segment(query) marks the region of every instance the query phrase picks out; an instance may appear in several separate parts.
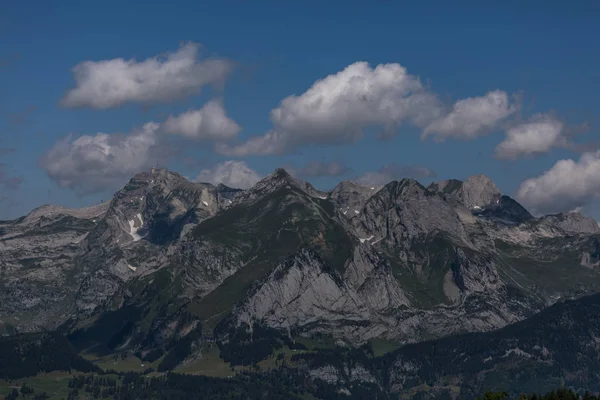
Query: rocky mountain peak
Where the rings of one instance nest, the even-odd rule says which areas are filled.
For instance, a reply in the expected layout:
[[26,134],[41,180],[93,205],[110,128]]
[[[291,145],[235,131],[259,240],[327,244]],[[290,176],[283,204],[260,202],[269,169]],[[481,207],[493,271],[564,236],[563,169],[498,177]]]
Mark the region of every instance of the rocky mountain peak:
[[61,206],[45,204],[33,210],[23,219],[23,223],[27,224],[36,222],[42,218],[52,218],[63,215],[83,219],[97,219],[102,217],[106,212],[109,206],[109,202],[99,204],[77,209],[73,209]]
[[502,194],[498,199],[487,206],[483,209],[479,209],[473,210],[473,213],[482,217],[488,218],[510,224],[518,224],[533,220],[534,218],[525,208],[516,201],[510,197]]
[[267,194],[275,191],[283,187],[292,187],[313,197],[317,197],[323,199],[327,199],[327,193],[318,190],[309,183],[295,178],[284,169],[278,167],[275,171],[261,180],[253,187],[241,193],[236,199],[236,203],[243,203],[252,202],[262,197]]
[[381,192],[386,191],[392,196],[400,200],[411,198],[415,199],[422,196],[422,195],[435,193],[429,190],[417,181],[411,178],[405,178],[398,181],[393,181],[387,184],[380,190]]
[[353,181],[341,181],[329,194],[331,199],[342,211],[346,216],[351,217],[356,213],[353,210],[359,211],[365,204],[369,198],[379,190],[382,188],[379,186],[368,186],[362,185]]
[[231,199],[236,193],[226,193],[222,196],[218,195],[216,188],[211,184],[190,182],[180,174],[164,169],[153,168],[149,171],[141,172],[132,177],[122,189],[116,192],[104,219],[106,223],[94,228],[103,232],[92,232],[92,237],[102,237],[104,245],[120,246],[145,239],[157,244],[162,244],[176,239],[187,232],[190,226],[217,213],[219,209],[223,208],[232,203]]
[[[585,293],[600,288],[599,223],[578,213],[552,215],[536,219],[509,196],[501,196],[497,187],[485,176],[438,182],[426,188],[413,178],[394,181],[382,187],[361,185],[350,181],[341,182],[329,193],[322,192],[279,168],[245,192],[222,185],[194,183],[169,170],[157,169],[136,174],[115,196],[111,203],[80,210],[44,206],[16,221],[0,224],[0,264],[6,273],[0,297],[0,315],[15,315],[9,322],[23,330],[73,317],[81,320],[114,304],[134,304],[144,308],[155,295],[181,306],[191,301],[202,319],[239,308],[242,321],[261,320],[273,328],[301,327],[306,332],[317,330],[356,343],[381,335],[400,341],[442,336],[458,332],[496,329],[533,312],[544,304],[574,293]],[[40,320],[19,321],[24,312]],[[134,293],[142,284],[153,289]],[[40,218],[54,215],[60,216],[48,222]],[[169,286],[166,277],[172,277],[177,286]],[[539,279],[540,267],[549,278]],[[565,279],[564,285],[554,285],[557,279]],[[28,218],[42,223],[22,223]],[[142,334],[154,335],[147,327]],[[76,304],[66,311],[64,304]],[[159,318],[175,317],[166,313]]]
[[579,212],[569,212],[567,213],[563,213],[547,215],[539,218],[539,221],[543,224],[551,225],[559,228],[567,234],[593,234],[600,233],[600,224],[594,219],[583,215]]
[[475,175],[470,177],[463,183],[462,188],[463,202],[467,207],[472,208],[478,207],[482,208],[494,202],[501,196],[501,192],[491,179],[484,175]]
[[219,192],[239,191],[242,191],[242,189],[236,189],[223,184],[224,183],[220,183],[216,186],[216,190]]
[[278,187],[283,185],[290,184],[296,185],[295,179],[283,168],[278,168],[270,174],[265,177],[261,180],[253,187],[248,191],[261,191],[265,189]]
[[274,179],[293,179],[293,178],[290,173],[283,168],[279,167],[281,168],[277,168],[268,176]]
[[437,192],[446,193],[455,193],[461,189],[464,182],[456,179],[449,179],[443,181],[431,183],[428,187],[429,190]]
[[432,183],[427,189],[444,194],[446,197],[466,207],[471,210],[481,210],[498,201],[502,194],[493,181],[488,177],[484,175],[474,175],[469,177],[464,181],[453,179],[446,180],[439,182]]

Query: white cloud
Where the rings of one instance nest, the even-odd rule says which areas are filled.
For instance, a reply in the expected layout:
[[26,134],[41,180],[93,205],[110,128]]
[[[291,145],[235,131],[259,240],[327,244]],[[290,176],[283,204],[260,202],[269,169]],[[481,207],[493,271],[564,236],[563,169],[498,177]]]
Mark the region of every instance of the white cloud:
[[[50,178],[57,182],[60,187],[72,189],[81,194],[88,194],[101,191],[119,184],[126,179],[155,163],[156,159],[151,158],[152,151],[158,140],[157,132],[160,124],[154,123],[147,123],[141,128],[127,135],[99,133],[95,135],[85,135],[74,139],[71,135],[55,144],[40,160],[41,167],[45,169]],[[161,153],[155,152],[157,157]]]
[[537,114],[530,118],[528,122],[521,124],[510,129],[506,132],[506,138],[496,147],[495,154],[497,158],[504,159],[515,159],[520,156],[526,156],[549,152],[552,148],[566,145],[566,139],[563,135],[565,126],[562,122],[552,115],[546,114]]
[[167,120],[162,124],[161,130],[167,133],[181,135],[193,139],[206,139],[215,141],[228,140],[235,138],[241,129],[239,125],[227,116],[224,108],[221,102],[213,100],[204,105],[201,109],[187,111],[177,116],[169,116]]
[[538,213],[546,213],[568,211],[584,206],[599,197],[600,193],[600,151],[584,153],[578,161],[567,159],[560,160],[550,169],[538,177],[526,180],[521,184],[517,194],[517,199]]
[[251,137],[243,144],[231,146],[231,145],[224,143],[217,143],[215,147],[215,151],[222,155],[233,157],[243,157],[251,155],[270,155],[283,154],[293,149],[286,135],[279,132],[271,131],[262,136]]
[[143,61],[127,60],[120,58],[98,61],[85,61],[76,65],[72,70],[77,86],[67,92],[61,103],[68,107],[88,107],[101,109],[115,107],[130,102],[146,103],[171,101],[198,93],[205,85],[222,83],[232,69],[232,62],[222,59],[212,59],[200,60],[198,56],[199,44],[187,43],[174,52],[149,58]]
[[331,145],[352,143],[361,138],[366,130],[379,130],[379,137],[389,137],[395,134],[400,126],[406,122],[423,129],[423,138],[433,136],[440,142],[448,138],[473,139],[490,131],[517,110],[518,106],[511,102],[507,93],[499,90],[491,91],[484,96],[459,100],[448,110],[438,97],[421,83],[418,77],[408,73],[404,67],[397,63],[381,64],[373,68],[367,62],[357,62],[336,73],[317,81],[304,93],[287,97],[269,114],[273,127],[266,134],[249,138],[245,143],[234,145],[221,144],[215,149],[220,154],[239,157],[253,155],[283,154],[293,152],[297,147],[312,145]]
[[271,111],[273,129],[263,136],[250,138],[246,143],[232,147],[224,145],[217,148],[220,153],[239,156],[265,154],[280,154],[292,151],[296,146],[315,144],[334,144],[351,143],[362,137],[364,130],[368,128],[382,129],[386,132],[394,132],[405,120],[420,125],[438,117],[442,111],[442,106],[436,96],[428,92],[417,77],[409,74],[405,68],[398,64],[381,64],[372,69],[367,62],[355,62],[339,72],[317,81],[304,94],[290,96],[282,100],[279,106]]
[[262,177],[259,173],[252,169],[243,161],[229,161],[222,162],[209,169],[205,169],[201,171],[194,181],[199,182],[208,182],[216,185],[220,183],[230,187],[245,189],[254,186]]
[[371,172],[367,172],[357,178],[355,181],[360,184],[365,185],[384,185],[395,180],[400,180],[404,178],[419,178],[436,177],[436,172],[426,167],[418,166],[405,166],[394,164],[388,164],[383,166],[376,171]]
[[213,141],[228,140],[237,135],[240,127],[227,116],[220,102],[211,101],[199,110],[191,110],[177,116],[171,116],[162,124],[151,122],[127,134],[115,134],[99,133],[95,135],[84,135],[76,138],[69,136],[55,144],[40,160],[40,165],[59,186],[74,190],[80,194],[88,194],[114,188],[133,175],[159,162],[165,163],[172,158],[173,153],[189,145],[190,141],[170,143],[167,139],[168,134],[178,134],[187,139]]
[[506,92],[498,90],[488,92],[485,96],[479,97],[475,97],[459,100],[455,103],[452,109],[448,114],[429,123],[425,128],[423,132],[422,137],[434,136],[436,140],[441,141],[450,138],[470,140],[487,133],[490,130],[497,126],[497,124],[512,114],[517,110],[517,106],[511,103]]

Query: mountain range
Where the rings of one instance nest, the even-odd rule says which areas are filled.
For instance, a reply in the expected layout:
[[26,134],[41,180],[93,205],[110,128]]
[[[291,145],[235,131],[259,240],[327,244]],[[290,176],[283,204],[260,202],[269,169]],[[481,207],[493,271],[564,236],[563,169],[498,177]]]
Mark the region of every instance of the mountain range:
[[[490,179],[481,175],[433,183],[426,187],[409,178],[381,186],[364,186],[347,180],[330,191],[320,191],[279,168],[248,190],[189,181],[173,171],[157,169],[136,174],[110,201],[80,210],[45,205],[14,221],[0,221],[0,332],[5,336],[44,331],[63,332],[79,351],[111,352],[129,350],[144,359],[169,358],[173,368],[203,356],[199,342],[217,341],[223,357],[234,364],[245,345],[262,340],[287,344],[327,337],[340,349],[357,349],[366,343],[388,343],[399,349],[382,358],[374,372],[372,362],[354,375],[396,393],[425,384],[449,393],[460,381],[456,371],[442,370],[424,378],[435,362],[443,369],[453,365],[475,377],[468,360],[478,366],[497,365],[511,354],[537,366],[548,364],[559,347],[521,346],[512,335],[545,315],[565,314],[565,304],[589,303],[600,287],[600,224],[575,212],[535,217],[515,200],[501,193]],[[352,382],[352,367],[341,376],[331,364],[305,361],[314,376],[333,383]],[[598,355],[597,323],[585,341]],[[437,362],[432,347],[461,355]],[[472,353],[489,341],[496,341],[489,352]],[[429,356],[415,359],[415,348]],[[476,347],[469,349],[463,336]]]

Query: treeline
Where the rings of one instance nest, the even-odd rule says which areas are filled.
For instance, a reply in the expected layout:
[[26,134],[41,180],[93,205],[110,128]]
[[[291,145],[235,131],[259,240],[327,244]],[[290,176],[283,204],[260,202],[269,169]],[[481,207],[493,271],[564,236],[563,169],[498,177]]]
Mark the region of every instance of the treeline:
[[294,369],[283,368],[265,373],[242,373],[228,379],[170,373],[156,377],[148,377],[135,373],[127,373],[114,380],[105,377],[77,376],[70,381],[68,400],[87,398],[111,398],[117,400],[189,400],[193,399],[214,400],[299,400],[309,398],[332,400],[360,400],[365,399],[386,400],[391,398],[374,387],[359,384],[352,387],[349,391],[311,377]]
[[[315,379],[296,369],[283,368],[262,374],[246,372],[228,379],[170,373],[156,377],[146,377],[138,373],[119,374],[116,379],[104,376],[76,376],[69,383],[70,392],[67,400],[75,400],[81,398],[111,398],[117,400],[137,400],[146,399],[177,400],[192,399],[225,400],[233,399],[244,400],[278,399],[293,400],[307,398],[313,398],[325,400],[360,400],[364,399],[385,400],[395,399],[399,396],[386,393],[377,385],[357,382],[344,386],[329,384],[319,379]],[[523,394],[511,397],[507,392],[488,392],[476,398],[480,400],[600,400],[600,396],[589,393],[578,393],[570,389],[561,388],[544,394]],[[33,395],[33,390],[28,387],[29,393]]]
[[231,325],[230,321],[224,320],[215,330],[215,335],[220,338],[217,342],[220,352],[220,357],[225,361],[234,365],[251,365],[267,358],[276,350],[286,346],[292,349],[307,349],[304,345],[295,342],[289,337],[287,333],[269,327],[262,323],[254,322],[252,326],[245,324],[236,327]]
[[[121,379],[121,374],[117,378],[105,376],[82,375],[75,377],[69,381],[69,392],[67,400],[76,400],[81,397],[86,398],[92,398],[96,399],[101,398],[113,398],[118,395],[119,392],[122,385],[118,384]],[[125,382],[125,378],[121,381]]]
[[100,372],[99,368],[88,360],[83,359],[65,337],[55,333],[44,333],[40,334],[24,334],[0,339],[0,378],[9,379],[17,379],[30,376],[34,376],[42,372],[61,371]]
[[600,395],[595,395],[588,392],[581,394],[576,392],[571,389],[562,388],[560,389],[551,391],[545,394],[522,394],[512,398],[508,392],[487,392],[478,398],[478,400],[552,400],[600,400]]

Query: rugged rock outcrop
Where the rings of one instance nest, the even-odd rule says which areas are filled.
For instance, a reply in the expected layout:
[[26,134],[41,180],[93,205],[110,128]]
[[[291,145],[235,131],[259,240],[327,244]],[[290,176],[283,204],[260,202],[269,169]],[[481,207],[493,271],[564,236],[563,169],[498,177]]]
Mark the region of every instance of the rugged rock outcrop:
[[448,180],[425,187],[411,179],[391,182],[383,187],[365,187],[344,181],[331,192],[323,192],[279,169],[246,191],[188,181],[179,175],[162,169],[137,174],[108,203],[79,211],[45,206],[16,221],[0,222],[0,329],[6,332],[39,330],[70,321],[81,327],[101,316],[128,311],[130,345],[152,347],[152,337],[165,341],[176,333],[180,318],[213,325],[228,315],[238,324],[260,321],[268,326],[307,336],[320,332],[356,344],[378,336],[404,343],[464,332],[489,331],[526,318],[562,298],[579,296],[600,290],[600,228],[597,222],[574,213],[535,218],[512,198],[503,195],[486,176],[473,176],[464,181]]
[[378,186],[367,186],[361,185],[352,181],[342,181],[331,191],[330,196],[331,199],[342,213],[349,218],[350,218],[358,214],[368,199],[382,187]]

